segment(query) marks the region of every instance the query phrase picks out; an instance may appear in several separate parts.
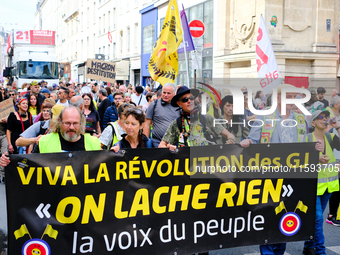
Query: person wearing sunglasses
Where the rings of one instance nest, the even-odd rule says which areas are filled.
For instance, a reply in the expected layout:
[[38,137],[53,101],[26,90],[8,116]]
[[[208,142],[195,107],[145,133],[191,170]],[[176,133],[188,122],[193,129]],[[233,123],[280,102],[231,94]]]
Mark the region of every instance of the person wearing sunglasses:
[[199,91],[196,89],[190,89],[185,86],[181,86],[177,91],[176,95],[171,99],[171,105],[175,107],[180,107],[182,110],[181,116],[173,121],[168,128],[159,145],[159,148],[167,147],[171,150],[175,150],[177,146],[179,147],[208,145],[213,143],[209,141],[210,137],[206,137],[208,128],[210,135],[217,136],[221,135],[227,139],[227,143],[235,143],[235,137],[229,131],[218,124],[214,125],[214,118],[209,115],[202,116],[200,106],[195,107],[194,103],[194,99],[199,95]]
[[151,140],[148,139],[143,133],[143,129],[145,120],[145,116],[141,108],[135,107],[127,107],[124,111],[125,118],[124,125],[126,134],[122,135],[122,139],[114,146],[110,149],[116,152],[122,149],[141,148],[151,148],[152,146]]
[[323,229],[323,213],[333,192],[339,191],[338,167],[336,165],[336,159],[333,153],[334,149],[340,150],[340,141],[338,136],[326,132],[327,125],[331,125],[338,133],[340,136],[340,125],[337,118],[329,119],[330,112],[326,110],[318,110],[313,112],[311,118],[311,125],[315,128],[314,132],[307,135],[306,140],[308,142],[316,142],[315,149],[319,151],[319,163],[321,166],[322,171],[318,171],[317,195],[316,206],[315,231],[315,239],[310,241],[306,241],[304,245],[304,254],[326,254],[325,251]]

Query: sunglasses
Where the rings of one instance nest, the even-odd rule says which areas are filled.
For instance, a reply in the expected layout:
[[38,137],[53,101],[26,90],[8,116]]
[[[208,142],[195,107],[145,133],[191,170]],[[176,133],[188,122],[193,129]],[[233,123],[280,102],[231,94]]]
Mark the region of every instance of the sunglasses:
[[320,119],[321,120],[325,118],[328,119],[329,117],[322,115],[319,116],[315,119]]
[[141,109],[137,108],[127,108],[127,112],[138,114],[143,114],[143,111]]
[[15,96],[15,94],[9,94],[9,96]]
[[194,97],[192,96],[188,97],[186,97],[179,100],[184,103],[185,103],[189,101],[190,98],[191,101],[194,100]]

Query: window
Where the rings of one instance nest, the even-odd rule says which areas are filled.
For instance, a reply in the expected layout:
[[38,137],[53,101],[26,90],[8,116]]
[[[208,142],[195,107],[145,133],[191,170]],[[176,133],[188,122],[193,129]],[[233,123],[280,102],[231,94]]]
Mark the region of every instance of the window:
[[160,26],[159,24],[160,31],[159,29],[160,33],[162,29],[164,23],[165,17],[164,17],[160,19]]
[[127,27],[127,52],[130,52],[130,27]]
[[87,27],[89,27],[89,23],[90,17],[89,18],[90,12],[89,11],[89,7],[87,7]]
[[104,34],[106,29],[104,28],[106,28],[105,15],[104,13],[103,18],[103,32]]
[[196,19],[203,21],[203,4],[201,4],[196,6],[195,6],[191,8],[190,7],[189,16],[189,22]]
[[203,22],[205,26],[205,32],[203,36],[203,42],[205,47],[212,47],[213,37],[213,1],[209,1],[209,2],[204,3],[204,17]]
[[84,18],[83,13],[82,11],[81,16],[81,21],[80,19],[81,25],[81,31],[83,31],[83,26],[84,24],[83,19],[84,21],[83,16]]
[[108,15],[108,31],[110,31],[110,17],[111,19],[110,14],[111,14],[109,10]]
[[150,25],[143,28],[143,54],[152,53],[153,46],[155,38],[155,25],[153,24]]
[[111,58],[111,54],[110,43],[108,46],[108,51],[109,61]]
[[116,57],[116,44],[114,41],[113,46],[113,50],[112,48],[113,55],[113,59],[117,58]]
[[134,36],[133,40],[134,44],[134,51],[136,52],[138,51],[138,47],[139,39],[138,41],[139,35],[138,37],[139,32],[139,28],[137,27],[139,27],[138,23],[135,23],[134,28]]
[[98,21],[99,31],[99,35],[101,35],[101,17],[99,17],[99,23]]
[[114,8],[113,11],[113,19],[112,17],[113,21],[113,29],[117,28],[116,27],[116,8]]
[[83,39],[81,40],[81,44],[80,57],[79,55],[80,59],[83,59],[83,48],[84,50],[83,43]]
[[95,25],[96,17],[96,4],[94,1],[93,14],[93,21]]
[[120,34],[119,32],[120,38],[120,46],[119,44],[120,49],[120,53],[124,52],[123,51],[123,30],[120,30]]
[[98,54],[101,54],[101,47],[99,47],[99,51]]
[[105,46],[103,46],[103,54],[106,55]]

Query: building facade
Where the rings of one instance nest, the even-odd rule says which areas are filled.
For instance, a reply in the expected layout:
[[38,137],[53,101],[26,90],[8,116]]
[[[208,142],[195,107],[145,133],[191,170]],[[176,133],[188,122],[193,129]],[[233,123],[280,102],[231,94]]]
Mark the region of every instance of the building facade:
[[124,1],[110,0],[40,0],[37,5],[35,25],[35,29],[50,30],[56,30],[56,48],[59,62],[61,63],[62,71],[64,66],[70,66],[70,73],[63,73],[65,78],[80,82],[85,81],[85,66],[87,59],[92,59],[96,58],[117,63],[117,82],[122,83],[127,83],[140,84],[140,66],[141,62],[140,53],[140,29],[141,17],[139,14],[139,10],[150,4],[150,0],[128,0]]
[[[203,36],[202,65],[196,72],[196,78],[208,83],[213,78],[224,79],[226,83],[233,83],[232,79],[257,77],[255,54],[257,33],[261,14],[263,15],[273,46],[280,73],[284,81],[300,86],[325,87],[329,89],[339,85],[339,29],[340,3],[336,0],[308,0],[304,1],[262,0],[178,0],[179,11],[184,6],[189,21],[199,19],[205,24],[205,32]],[[80,82],[85,80],[85,64],[87,59],[98,57],[121,65],[117,74],[117,81],[121,83],[141,84],[145,85],[153,83],[147,68],[153,46],[160,32],[168,5],[168,0],[127,0],[123,1],[111,0],[40,0],[36,14],[36,29],[55,30],[57,51],[60,63],[70,66],[70,77]],[[187,53],[187,62],[183,53],[179,57],[179,73],[175,84],[188,84],[186,69],[188,69],[191,86],[194,76],[194,72],[191,61],[191,55]]]
[[337,75],[339,70],[339,1],[333,0],[326,1],[322,0],[291,1],[275,0],[268,1],[262,0],[219,0],[215,2],[216,6],[218,19],[217,26],[218,34],[214,51],[214,77],[229,80],[235,78],[248,78],[257,77],[255,53],[257,34],[261,14],[263,15],[272,43],[281,76],[285,82],[304,87],[317,87],[322,86],[326,88],[327,92],[334,88],[340,89]]

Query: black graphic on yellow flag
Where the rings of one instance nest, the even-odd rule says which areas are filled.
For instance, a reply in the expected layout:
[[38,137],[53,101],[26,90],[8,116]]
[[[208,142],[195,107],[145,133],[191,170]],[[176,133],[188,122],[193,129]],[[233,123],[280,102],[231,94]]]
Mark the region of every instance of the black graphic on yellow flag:
[[178,61],[177,50],[179,46],[182,41],[182,31],[180,23],[180,19],[177,5],[176,0],[170,0],[161,33],[160,34],[153,48],[153,51],[150,59],[148,68],[152,79],[159,82],[163,85],[169,82],[173,83],[178,74]]

